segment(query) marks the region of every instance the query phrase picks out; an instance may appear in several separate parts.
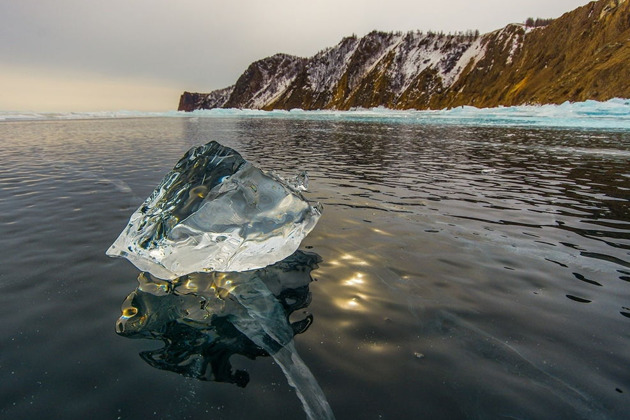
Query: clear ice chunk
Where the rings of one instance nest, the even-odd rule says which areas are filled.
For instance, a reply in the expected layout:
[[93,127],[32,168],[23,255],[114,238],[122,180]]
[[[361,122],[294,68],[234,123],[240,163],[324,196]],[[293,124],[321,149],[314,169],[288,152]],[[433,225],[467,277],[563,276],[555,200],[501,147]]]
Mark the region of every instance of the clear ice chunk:
[[300,192],[306,188],[307,178],[305,173],[300,174],[294,182],[287,182],[275,174],[262,171],[241,157],[239,153],[216,142],[211,142],[205,145],[191,148],[164,178],[149,197],[132,215],[127,226],[107,251],[108,256],[126,258],[141,270],[163,279],[173,279],[193,272],[228,271],[243,271],[265,267],[289,256],[297,249],[305,236],[313,229],[321,215],[321,204],[308,202]]

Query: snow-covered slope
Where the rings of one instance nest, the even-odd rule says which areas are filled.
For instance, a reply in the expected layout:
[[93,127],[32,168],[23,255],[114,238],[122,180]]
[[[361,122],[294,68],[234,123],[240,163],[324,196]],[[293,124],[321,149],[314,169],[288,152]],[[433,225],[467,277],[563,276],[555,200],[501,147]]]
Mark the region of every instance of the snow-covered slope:
[[295,79],[296,75],[303,70],[306,60],[302,58],[284,54],[276,54],[274,56],[252,63],[236,82],[232,93],[224,105],[227,108],[238,108],[261,109],[272,102],[286,90]]
[[[434,70],[440,78],[442,86],[450,86],[468,62],[475,60],[483,53],[480,36],[472,34],[455,36],[416,32],[394,34],[374,31],[362,38],[352,37],[345,38],[336,46],[325,50],[308,59],[280,54],[252,63],[233,86],[206,94],[185,94],[180,102],[180,110],[209,109],[218,107],[259,109],[290,108],[314,109],[329,108],[346,109],[355,106],[362,106],[361,98],[375,89],[371,82],[375,78],[384,78],[388,81],[382,90],[387,93],[388,102],[395,103],[413,84],[421,73]],[[377,102],[369,105],[381,105]]]
[[456,35],[418,32],[399,33],[372,32],[361,38],[355,36],[344,38],[340,43],[309,58],[278,54],[251,64],[234,86],[206,94],[185,93],[180,100],[180,110],[223,108],[278,109],[345,109],[382,106],[398,109],[433,109],[465,105],[488,106],[575,101],[590,99],[605,100],[615,97],[630,97],[630,85],[624,81],[630,79],[630,2],[619,0],[601,0],[586,5],[562,16],[545,27],[533,29],[517,24],[511,24],[499,30],[482,35],[470,31]]

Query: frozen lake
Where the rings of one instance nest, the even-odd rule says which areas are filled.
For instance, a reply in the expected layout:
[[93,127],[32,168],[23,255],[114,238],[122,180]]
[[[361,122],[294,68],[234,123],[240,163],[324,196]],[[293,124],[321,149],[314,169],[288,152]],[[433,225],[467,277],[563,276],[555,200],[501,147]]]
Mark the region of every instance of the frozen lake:
[[[313,316],[313,324],[294,338],[296,349],[317,380],[337,419],[456,419],[460,418],[621,419],[630,411],[630,219],[630,130],[622,101],[609,116],[590,113],[566,118],[571,124],[541,124],[526,115],[519,124],[505,118],[448,116],[448,121],[401,118],[374,111],[351,113],[243,113],[95,119],[99,115],[26,117],[14,114],[0,122],[0,252],[3,258],[0,273],[0,418],[128,419],[305,419],[300,401],[271,357],[234,353],[229,359],[233,370],[247,372],[247,383],[201,381],[149,366],[138,354],[165,346],[160,340],[128,339],[114,332],[124,299],[137,287],[138,270],[126,260],[106,258],[105,252],[126,224],[128,218],[189,147],[215,140],[240,152],[246,159],[288,177],[307,169],[311,180],[307,198],[323,203],[323,216],[300,249],[320,256],[304,310]],[[544,111],[559,121],[558,107]]]

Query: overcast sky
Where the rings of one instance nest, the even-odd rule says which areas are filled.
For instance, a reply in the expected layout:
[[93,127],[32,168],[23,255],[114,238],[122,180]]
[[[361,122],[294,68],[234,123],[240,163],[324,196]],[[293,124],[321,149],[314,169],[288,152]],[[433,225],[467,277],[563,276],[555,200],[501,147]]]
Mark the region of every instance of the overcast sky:
[[431,30],[444,32],[477,29],[484,33],[500,28],[511,22],[523,22],[528,17],[554,18],[589,2],[582,0],[452,0],[446,1],[424,0],[181,0],[0,0],[0,110],[63,111],[91,111],[128,109],[164,111],[176,108],[180,94],[183,90],[205,92],[233,84],[251,62],[280,52],[308,57],[354,33],[361,36],[375,29],[388,31]]

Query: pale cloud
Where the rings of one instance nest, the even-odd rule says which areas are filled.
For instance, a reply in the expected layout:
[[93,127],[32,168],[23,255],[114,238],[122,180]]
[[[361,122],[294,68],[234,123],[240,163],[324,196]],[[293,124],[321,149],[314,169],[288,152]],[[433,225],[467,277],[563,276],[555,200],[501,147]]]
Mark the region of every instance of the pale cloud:
[[[522,22],[528,17],[554,17],[587,3],[583,0],[524,0],[507,2],[503,0],[453,0],[446,2],[422,0],[368,0],[358,1],[330,0],[236,0],[229,2],[213,0],[111,0],[104,2],[77,0],[21,0],[0,2],[0,63],[7,68],[27,69],[33,76],[9,74],[0,69],[1,109],[42,109],[55,104],[52,92],[66,91],[64,103],[84,109],[145,108],[145,95],[153,96],[155,110],[176,108],[179,91],[206,91],[231,85],[252,61],[280,52],[309,57],[322,49],[336,44],[344,36],[352,34],[363,35],[374,29],[390,31],[415,29],[453,31],[478,28],[482,33],[499,28],[510,22]],[[34,92],[33,85],[42,88],[42,94],[10,97],[6,92]],[[81,95],[91,83],[97,95]],[[176,92],[175,97],[164,99],[167,92]],[[149,95],[152,85],[156,93]],[[71,92],[78,95],[71,99]],[[104,89],[96,85],[110,86]]]

